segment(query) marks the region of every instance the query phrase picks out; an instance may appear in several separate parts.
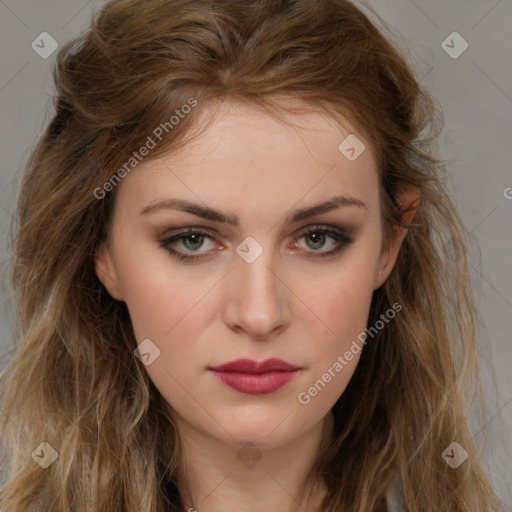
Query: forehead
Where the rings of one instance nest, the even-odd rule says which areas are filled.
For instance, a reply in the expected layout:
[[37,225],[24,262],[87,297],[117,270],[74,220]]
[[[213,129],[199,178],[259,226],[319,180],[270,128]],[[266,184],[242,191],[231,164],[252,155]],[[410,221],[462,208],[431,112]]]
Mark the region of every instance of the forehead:
[[[275,116],[257,105],[236,101],[225,101],[204,107],[196,124],[196,139],[190,145],[173,152],[173,158],[176,163],[183,161],[188,162],[191,156],[190,148],[197,152],[202,150],[209,155],[214,151],[217,158],[238,156],[247,159],[254,154],[263,157],[265,151],[273,150],[272,157],[281,152],[283,157],[291,158],[290,149],[299,154],[308,152],[311,158],[319,161],[326,160],[338,160],[341,155],[350,161],[354,161],[365,152],[367,163],[375,164],[373,150],[365,140],[365,138],[348,118],[333,111],[327,112],[292,98],[278,101],[285,107],[294,109],[293,113],[285,111],[278,111]],[[347,152],[351,145],[357,150],[355,154]],[[348,138],[347,144],[341,144]]]
[[278,214],[298,203],[305,205],[324,200],[339,193],[357,197],[373,208],[378,207],[378,177],[373,149],[358,130],[345,118],[339,115],[335,120],[324,112],[316,111],[304,104],[304,109],[292,114],[285,114],[277,118],[260,108],[242,103],[227,102],[203,109],[196,124],[199,129],[186,145],[155,158],[144,161],[123,180],[118,191],[119,208],[137,208],[173,197],[180,197],[223,209],[232,205],[250,215]]

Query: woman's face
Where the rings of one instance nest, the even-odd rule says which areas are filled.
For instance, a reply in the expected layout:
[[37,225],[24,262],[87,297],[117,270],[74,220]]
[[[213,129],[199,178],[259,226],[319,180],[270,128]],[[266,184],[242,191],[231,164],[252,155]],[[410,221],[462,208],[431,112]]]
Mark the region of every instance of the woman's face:
[[[382,254],[377,167],[370,147],[346,120],[343,128],[321,113],[306,113],[293,117],[295,128],[251,107],[225,103],[213,123],[200,137],[174,154],[140,163],[118,186],[110,244],[102,247],[96,259],[96,273],[113,297],[126,302],[135,334],[149,376],[168,403],[176,425],[236,446],[250,442],[262,448],[276,447],[297,438],[322,422],[349,382],[360,357],[353,342],[362,347],[361,334],[366,328],[372,292],[385,281],[393,267],[401,236],[391,251]],[[238,365],[218,372],[211,369],[242,358],[261,363],[276,357],[297,369],[289,372],[277,367],[248,368]],[[354,144],[353,133],[367,148]]]

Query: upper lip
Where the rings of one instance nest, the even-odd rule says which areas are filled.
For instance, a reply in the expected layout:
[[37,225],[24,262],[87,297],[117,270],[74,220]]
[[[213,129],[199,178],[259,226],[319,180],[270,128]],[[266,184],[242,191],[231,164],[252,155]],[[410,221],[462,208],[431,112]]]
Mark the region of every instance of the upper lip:
[[254,361],[249,359],[240,359],[228,362],[221,365],[209,368],[212,370],[219,372],[230,372],[245,373],[258,374],[276,371],[295,371],[302,368],[291,364],[277,358],[272,358],[261,362]]

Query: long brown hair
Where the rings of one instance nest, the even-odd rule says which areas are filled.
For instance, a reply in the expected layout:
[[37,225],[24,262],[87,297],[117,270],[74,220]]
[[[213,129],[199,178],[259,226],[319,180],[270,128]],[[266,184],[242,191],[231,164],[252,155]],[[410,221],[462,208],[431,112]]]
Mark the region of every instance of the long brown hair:
[[[216,100],[231,99],[258,105],[277,115],[285,109],[278,98],[297,98],[321,112],[339,113],[352,120],[374,147],[378,158],[385,245],[401,215],[398,197],[405,186],[418,187],[422,198],[390,278],[373,295],[368,325],[372,325],[397,301],[404,309],[366,345],[350,383],[333,408],[334,430],[311,473],[323,476],[327,489],[322,511],[385,512],[385,493],[393,482],[401,489],[406,510],[413,512],[474,512],[498,510],[499,504],[483,472],[465,414],[464,403],[473,403],[477,378],[476,314],[464,248],[471,241],[445,189],[445,164],[430,151],[443,126],[441,108],[416,79],[404,56],[363,12],[347,0],[116,0],[108,2],[94,18],[88,31],[60,49],[54,73],[56,113],[33,150],[24,173],[18,205],[11,278],[17,309],[17,351],[3,374],[0,426],[6,482],[0,494],[0,510],[7,512],[119,512],[184,510],[176,478],[180,460],[178,435],[161,397],[133,352],[137,344],[125,304],[110,297],[95,275],[93,260],[97,245],[108,237],[119,169],[137,173],[136,162],[125,165],[150,137],[155,143],[147,160],[184,144],[204,106]],[[441,455],[456,440],[470,456],[459,468],[451,468]],[[52,453],[46,441],[59,455],[46,470],[34,462],[38,452]],[[197,103],[176,124],[170,118],[192,99]]]

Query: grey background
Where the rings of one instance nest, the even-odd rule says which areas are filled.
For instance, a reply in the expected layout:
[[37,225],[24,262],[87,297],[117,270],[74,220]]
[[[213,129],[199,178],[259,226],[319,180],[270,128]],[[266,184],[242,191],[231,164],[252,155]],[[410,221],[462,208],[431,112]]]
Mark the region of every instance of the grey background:
[[[509,372],[512,359],[512,212],[512,173],[509,153],[512,131],[512,0],[374,0],[369,3],[389,25],[394,39],[415,69],[417,76],[442,105],[445,117],[445,128],[440,141],[441,156],[452,161],[450,191],[467,225],[478,240],[481,248],[481,273],[475,265],[472,271],[479,304],[488,336],[483,342],[481,355],[488,398],[488,413],[484,420],[472,418],[472,430],[499,494],[512,511],[512,379]],[[101,5],[101,1],[69,0],[34,1],[24,0],[0,0],[0,85],[1,139],[0,206],[1,270],[6,270],[9,252],[7,236],[15,207],[21,171],[32,146],[50,114],[50,97],[53,92],[51,75],[55,54],[44,60],[30,46],[42,32],[48,32],[60,45],[87,27],[93,9]],[[4,274],[0,282],[2,294],[0,344],[1,352],[12,345],[13,310]],[[459,41],[448,38],[456,30],[470,46],[457,58],[452,58],[442,47],[443,40],[455,50],[461,47]],[[0,360],[0,368],[8,361],[5,357]]]

